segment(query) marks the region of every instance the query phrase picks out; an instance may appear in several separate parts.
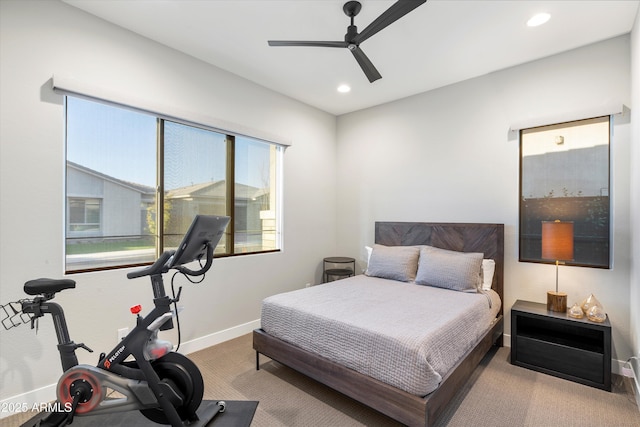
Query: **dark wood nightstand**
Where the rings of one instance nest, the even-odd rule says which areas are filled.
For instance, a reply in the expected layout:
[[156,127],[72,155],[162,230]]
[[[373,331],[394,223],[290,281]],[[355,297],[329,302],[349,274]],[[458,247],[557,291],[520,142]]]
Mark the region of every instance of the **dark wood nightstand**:
[[518,300],[511,309],[511,363],[520,366],[598,388],[611,391],[611,326],[608,318],[602,323],[591,322],[585,318],[579,319],[570,318],[567,314],[548,311],[545,304]]

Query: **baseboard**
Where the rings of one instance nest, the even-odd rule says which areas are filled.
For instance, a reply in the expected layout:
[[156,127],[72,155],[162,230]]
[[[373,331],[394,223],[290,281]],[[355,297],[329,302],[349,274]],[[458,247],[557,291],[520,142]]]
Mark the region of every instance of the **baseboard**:
[[[56,391],[56,384],[52,384],[47,386],[18,395],[0,401],[0,408],[4,408],[0,413],[0,419],[13,415],[18,412],[35,409],[55,399]],[[182,343],[180,347],[180,353],[185,354],[189,354],[244,335],[260,327],[260,319],[252,321],[189,341]]]
[[633,386],[636,403],[638,407],[638,408],[640,412],[640,384],[638,379],[638,375],[636,375],[634,380],[633,382]]
[[640,362],[637,358],[631,360],[629,365],[630,365],[633,375],[632,382],[632,386],[635,398],[639,410],[640,412]]
[[241,336],[251,332],[255,329],[260,327],[260,320],[258,319],[253,321],[211,334],[190,341],[184,342],[180,345],[180,353],[189,354]]

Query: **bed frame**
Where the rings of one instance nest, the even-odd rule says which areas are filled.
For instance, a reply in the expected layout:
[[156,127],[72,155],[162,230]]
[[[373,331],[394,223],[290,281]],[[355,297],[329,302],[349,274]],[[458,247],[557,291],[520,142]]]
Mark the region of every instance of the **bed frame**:
[[[432,426],[454,396],[461,388],[484,356],[493,345],[503,346],[503,310],[502,307],[491,328],[442,380],[438,388],[425,397],[419,397],[357,372],[271,336],[261,329],[253,331],[253,347],[256,351],[256,368],[259,369],[259,355],[262,354],[310,377],[408,426]],[[430,245],[445,249],[467,252],[482,252],[486,258],[495,259],[496,265],[492,286],[503,302],[504,246],[504,224],[446,223],[385,222],[375,222],[375,243],[391,246]]]

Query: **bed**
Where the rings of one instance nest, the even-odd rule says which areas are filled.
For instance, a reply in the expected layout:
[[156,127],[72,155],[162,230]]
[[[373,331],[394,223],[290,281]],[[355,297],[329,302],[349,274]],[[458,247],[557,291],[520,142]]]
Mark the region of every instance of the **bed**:
[[[259,370],[260,353],[292,368],[409,426],[431,426],[441,414],[447,404],[464,383],[492,345],[502,345],[503,311],[501,301],[503,296],[504,244],[504,229],[502,224],[414,223],[401,222],[376,222],[375,227],[375,253],[381,253],[385,246],[412,252],[417,247],[421,254],[432,247],[473,255],[482,254],[482,258],[493,260],[495,268],[488,292],[459,292],[428,286],[418,286],[377,277],[357,276],[300,292],[296,291],[276,296],[263,303],[263,327],[254,331],[253,346],[256,351],[256,366]],[[415,322],[417,313],[422,309],[411,302],[418,296],[401,296],[408,292],[430,292],[428,298],[438,298],[440,294],[455,293],[460,300],[448,300],[438,305],[438,318],[451,310],[441,308],[452,301],[463,308],[463,314],[483,304],[493,308],[489,318],[483,319],[481,327],[475,329],[470,327],[451,329],[421,327],[422,321]],[[375,295],[374,288],[380,288],[384,293],[378,299],[406,299],[406,317],[398,317],[395,322],[386,321],[357,335],[362,326],[372,323],[366,312],[383,309],[375,305],[375,297],[359,305],[357,310],[332,302],[323,307],[321,303],[325,297],[321,292],[328,292],[333,288],[348,301],[350,291],[362,295]],[[443,334],[463,334],[471,336],[471,341],[455,349],[459,354],[449,358],[437,356],[441,353],[454,354],[450,348],[425,354],[433,346],[418,343],[419,358],[409,359],[399,367],[395,361],[393,369],[387,369],[385,351],[404,353],[404,347],[398,347],[398,342],[414,342],[415,334],[420,334],[423,328],[425,335],[437,342],[457,343],[459,339],[443,340]],[[323,347],[323,335],[336,342],[339,348],[346,337],[353,337],[355,357],[351,359],[331,353],[330,342]],[[265,309],[266,302],[294,310],[299,309],[288,303],[310,297],[308,312],[304,317],[293,310],[279,316],[271,308]],[[344,326],[339,319],[341,311],[358,311],[360,316],[353,325]],[[311,345],[303,339],[299,341],[286,335],[287,331],[296,334],[309,331],[317,337]],[[374,348],[376,353],[382,355],[381,361],[374,361],[357,353],[367,346]],[[335,330],[313,330],[324,315],[326,324],[336,324]],[[389,332],[399,334],[401,338],[386,335],[391,323],[406,325],[401,331]],[[360,359],[367,359],[374,365],[360,366],[353,363]],[[360,286],[367,286],[371,291],[363,292]],[[423,359],[429,359],[428,363],[421,365]],[[329,313],[329,305],[335,313]],[[416,283],[421,277],[414,277]]]

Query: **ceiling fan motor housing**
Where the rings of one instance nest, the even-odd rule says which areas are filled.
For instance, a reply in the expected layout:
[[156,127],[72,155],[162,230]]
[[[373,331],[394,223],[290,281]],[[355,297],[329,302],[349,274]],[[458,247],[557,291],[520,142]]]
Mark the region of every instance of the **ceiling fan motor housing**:
[[353,42],[354,38],[358,35],[357,26],[353,25],[350,25],[347,30],[347,32],[345,35],[345,42],[356,45],[358,45],[359,44]]

